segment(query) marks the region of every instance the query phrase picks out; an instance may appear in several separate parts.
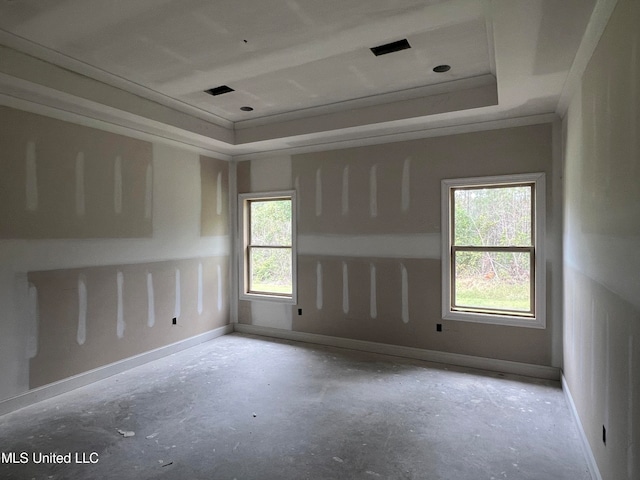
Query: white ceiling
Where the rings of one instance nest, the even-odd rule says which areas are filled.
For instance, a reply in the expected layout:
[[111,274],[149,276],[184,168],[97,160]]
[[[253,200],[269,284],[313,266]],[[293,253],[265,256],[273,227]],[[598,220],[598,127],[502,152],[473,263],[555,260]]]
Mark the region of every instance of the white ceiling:
[[[52,90],[64,92],[44,67],[20,68],[27,60],[8,55],[15,50],[64,68],[96,80],[93,90],[64,93],[82,97],[84,108],[99,109],[100,104],[121,122],[166,123],[178,129],[195,144],[233,155],[371,137],[554,112],[597,0],[103,0],[0,0],[0,42],[12,50],[3,49],[7,66],[0,73]],[[171,122],[156,108],[117,99],[124,91],[170,108],[175,114]],[[369,48],[406,38],[412,48],[376,58]],[[0,92],[20,97],[18,82],[0,82]],[[225,84],[236,91],[214,97],[203,91]],[[443,63],[452,66],[448,73],[433,73],[432,68]],[[117,88],[110,94],[100,94],[102,84]],[[241,106],[252,106],[253,112],[240,111]],[[193,120],[184,120],[179,112],[189,114]]]

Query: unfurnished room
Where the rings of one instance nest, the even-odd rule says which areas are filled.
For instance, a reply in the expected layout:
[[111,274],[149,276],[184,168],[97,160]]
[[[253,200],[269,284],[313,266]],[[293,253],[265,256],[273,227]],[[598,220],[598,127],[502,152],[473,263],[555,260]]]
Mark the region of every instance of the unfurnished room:
[[0,479],[188,479],[640,480],[640,0],[2,0],[0,4]]

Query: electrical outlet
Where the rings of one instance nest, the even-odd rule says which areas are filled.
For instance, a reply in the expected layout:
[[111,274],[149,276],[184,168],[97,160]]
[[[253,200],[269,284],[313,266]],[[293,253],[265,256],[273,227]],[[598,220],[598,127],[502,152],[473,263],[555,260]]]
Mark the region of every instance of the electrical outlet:
[[175,325],[177,325],[177,319],[175,316],[172,320],[172,324]]
[[603,424],[602,431],[602,440],[604,445],[606,446],[606,428]]
[[302,315],[302,310],[300,307],[298,310],[298,315]]
[[441,325],[440,323],[436,325],[436,331],[438,332],[442,332],[442,323]]

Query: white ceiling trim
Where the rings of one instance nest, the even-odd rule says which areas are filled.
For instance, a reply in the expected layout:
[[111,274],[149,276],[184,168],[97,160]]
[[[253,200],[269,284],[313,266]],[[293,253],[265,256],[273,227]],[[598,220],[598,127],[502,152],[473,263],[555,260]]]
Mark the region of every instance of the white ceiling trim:
[[307,145],[289,148],[268,150],[252,153],[233,155],[233,161],[257,160],[282,155],[291,155],[349,148],[398,142],[476,132],[524,126],[558,122],[559,116],[554,113],[544,114],[487,121],[479,121],[442,127],[428,128],[384,134],[378,134],[353,139],[335,140],[325,142],[321,141]]
[[[173,133],[158,131],[151,133],[148,126],[140,127],[127,122],[120,122],[114,118],[107,120],[103,111],[94,116],[88,111],[79,114],[77,105],[69,104],[70,109],[66,109],[60,104],[54,106],[48,105],[35,95],[30,95],[30,100],[9,94],[5,88],[0,88],[0,105],[84,126],[90,127],[125,136],[151,142],[159,142],[208,156],[212,156],[221,160],[231,161],[233,156],[215,149],[208,148],[201,143],[177,135]],[[0,75],[0,85],[2,80]]]
[[236,131],[282,122],[286,122],[362,108],[421,98],[473,88],[496,84],[495,75],[487,74],[474,77],[456,80],[377,95],[368,96],[350,100],[273,115],[236,122],[234,126]]

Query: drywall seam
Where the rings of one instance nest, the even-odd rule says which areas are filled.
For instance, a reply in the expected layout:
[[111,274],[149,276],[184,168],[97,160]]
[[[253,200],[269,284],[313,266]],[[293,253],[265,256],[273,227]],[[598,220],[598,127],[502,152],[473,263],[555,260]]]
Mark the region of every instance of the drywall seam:
[[233,326],[229,324],[190,338],[177,342],[122,360],[46,385],[0,402],[0,416],[9,413],[81,387],[123,372],[136,367],[167,356],[233,332]]
[[405,265],[401,263],[401,291],[402,299],[401,297],[402,308],[401,317],[403,322],[406,324],[409,322],[409,305],[408,282],[408,273]]
[[218,264],[216,267],[217,271],[217,309],[219,312],[222,311],[222,304],[223,300],[222,293],[222,280],[221,265]]
[[403,163],[402,175],[401,186],[401,211],[404,213],[408,212],[410,205],[410,169],[411,157],[407,157]]
[[216,187],[216,213],[219,217],[220,216],[222,212],[222,173],[220,170],[217,174]]
[[[234,238],[229,243],[230,248],[229,257],[229,275],[227,280],[230,280],[229,295],[229,309],[230,321],[233,325],[238,322],[238,305],[240,266],[241,261],[240,256],[242,249],[240,245],[241,238]],[[239,232],[238,215],[238,210],[237,169],[237,162],[232,162],[229,166],[228,181],[228,192],[230,201],[228,202],[229,226],[231,232]]]
[[148,303],[147,307],[147,324],[150,328],[154,326],[155,322],[155,298],[153,282],[153,275],[151,272],[147,272],[146,276],[147,288],[147,299]]
[[373,165],[370,169],[369,188],[369,192],[370,196],[369,200],[370,204],[369,208],[370,218],[376,218],[378,213],[377,190],[377,165]]
[[317,310],[322,310],[323,306],[323,275],[322,264],[318,261],[316,264],[316,306]]
[[315,180],[315,216],[322,216],[322,185],[321,170],[319,167],[316,171]]
[[573,419],[577,427],[583,451],[587,465],[593,480],[603,480],[598,467],[580,418],[565,377],[562,372],[561,378],[563,391],[570,411]]
[[349,211],[349,166],[347,165],[343,167],[342,180],[342,187],[341,208],[341,212],[343,216],[347,215]]
[[344,260],[342,263],[342,287],[343,287],[342,291],[343,301],[342,305],[343,313],[348,314],[349,310],[349,294],[348,265]]
[[36,146],[34,141],[29,141],[27,144],[25,163],[26,162],[26,210],[33,212],[38,209],[38,195],[37,172]]
[[124,335],[125,326],[123,309],[124,309],[123,291],[124,283],[124,279],[122,271],[117,271],[117,276],[116,280],[117,286],[117,322],[116,329],[117,337],[121,339]]
[[85,275],[81,274],[78,277],[78,316],[77,339],[77,344],[82,345],[86,342],[87,326],[87,306],[88,296],[87,292],[86,279]]
[[560,379],[560,369],[553,367],[481,357],[402,346],[317,334],[244,324],[237,324],[233,326],[236,332],[330,346],[395,356],[489,371],[519,375],[543,379],[556,380]]
[[377,295],[376,286],[377,288],[376,279],[376,268],[374,264],[370,262],[370,316],[373,320],[377,318]]
[[115,157],[114,164],[114,212],[118,215],[122,214],[123,188],[122,165],[122,157],[118,155]]
[[76,215],[82,218],[85,214],[85,175],[84,171],[85,159],[84,152],[78,152],[75,162],[75,205]]
[[144,206],[145,210],[144,217],[147,221],[152,219],[153,205],[153,170],[152,163],[149,163],[146,168],[145,179],[145,201]]

